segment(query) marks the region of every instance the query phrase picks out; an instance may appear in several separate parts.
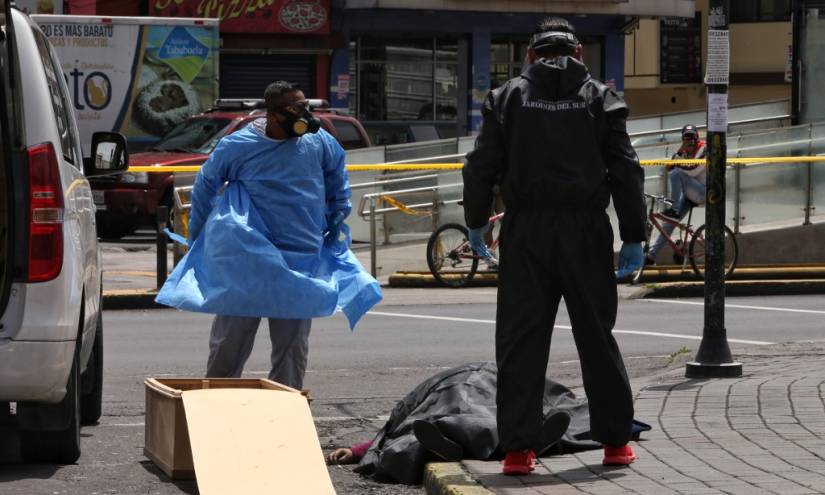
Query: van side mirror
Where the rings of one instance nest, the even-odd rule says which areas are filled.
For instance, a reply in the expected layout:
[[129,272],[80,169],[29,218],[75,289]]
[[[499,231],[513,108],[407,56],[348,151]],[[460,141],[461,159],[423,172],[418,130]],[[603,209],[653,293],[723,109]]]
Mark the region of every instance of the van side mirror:
[[91,176],[112,175],[124,172],[128,169],[128,152],[125,138],[121,133],[107,132],[95,132],[92,137],[91,152],[91,156],[84,159],[84,172],[87,177]]

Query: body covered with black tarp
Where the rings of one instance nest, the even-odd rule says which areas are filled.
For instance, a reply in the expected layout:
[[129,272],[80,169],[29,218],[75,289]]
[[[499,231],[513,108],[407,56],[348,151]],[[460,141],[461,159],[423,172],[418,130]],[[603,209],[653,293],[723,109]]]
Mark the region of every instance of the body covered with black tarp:
[[[413,484],[421,483],[425,463],[436,459],[415,439],[412,427],[414,421],[419,419],[433,422],[443,434],[464,448],[465,458],[485,460],[500,457],[496,424],[496,390],[497,372],[495,363],[476,363],[459,366],[439,373],[421,383],[396,405],[387,422],[379,432],[355,471],[382,480]],[[601,448],[600,444],[589,440],[590,424],[587,399],[577,397],[567,387],[546,378],[543,405],[543,413],[545,418],[558,411],[567,412],[572,420],[567,432],[557,444],[550,447],[546,453],[562,453],[586,449]]]

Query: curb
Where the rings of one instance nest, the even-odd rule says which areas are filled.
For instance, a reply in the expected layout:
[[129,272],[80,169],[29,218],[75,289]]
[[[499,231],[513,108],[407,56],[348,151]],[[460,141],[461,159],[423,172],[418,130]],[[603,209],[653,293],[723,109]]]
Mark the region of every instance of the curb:
[[104,310],[123,310],[167,308],[167,307],[154,302],[158,290],[152,289],[127,289],[125,290],[109,290],[103,291],[102,300],[102,306]]
[[[781,280],[759,281],[725,281],[725,294],[731,296],[761,296],[784,295],[814,295],[825,294],[825,279],[816,280]],[[644,290],[638,292],[636,298],[687,297],[702,297],[704,293],[704,282],[675,282],[671,283],[651,284],[643,284]]]
[[[419,272],[399,271],[393,273],[389,276],[388,283],[390,287],[424,288],[431,287],[444,287],[428,272]],[[477,272],[469,283],[464,287],[489,287],[498,285],[498,278],[496,272]]]
[[494,495],[494,492],[487,489],[482,486],[469,475],[458,462],[441,462],[437,463],[428,463],[425,467],[423,485],[425,492],[429,495]]

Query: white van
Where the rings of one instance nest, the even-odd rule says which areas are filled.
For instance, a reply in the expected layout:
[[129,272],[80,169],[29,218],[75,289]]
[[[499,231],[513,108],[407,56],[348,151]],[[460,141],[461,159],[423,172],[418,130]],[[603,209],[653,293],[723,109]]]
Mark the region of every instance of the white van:
[[21,455],[25,461],[72,463],[80,456],[80,425],[96,423],[101,414],[102,368],[101,274],[95,222],[95,208],[87,176],[124,171],[128,161],[123,135],[98,132],[93,138],[92,159],[83,159],[69,92],[54,50],[36,24],[27,16],[2,0],[0,59],[0,416],[9,416],[12,402],[16,404],[16,421],[20,434]]

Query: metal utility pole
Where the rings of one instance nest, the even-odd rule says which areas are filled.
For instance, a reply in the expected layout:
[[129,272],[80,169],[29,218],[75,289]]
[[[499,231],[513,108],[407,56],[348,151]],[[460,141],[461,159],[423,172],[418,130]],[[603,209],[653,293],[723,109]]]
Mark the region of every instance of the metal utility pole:
[[707,141],[708,145],[707,164],[707,192],[705,246],[705,307],[703,336],[694,362],[686,364],[686,378],[701,378],[737,377],[742,375],[742,364],[733,360],[727,339],[724,319],[725,287],[724,247],[726,147],[729,71],[729,0],[710,0],[708,15],[708,43],[705,79],[708,98],[707,121]]

